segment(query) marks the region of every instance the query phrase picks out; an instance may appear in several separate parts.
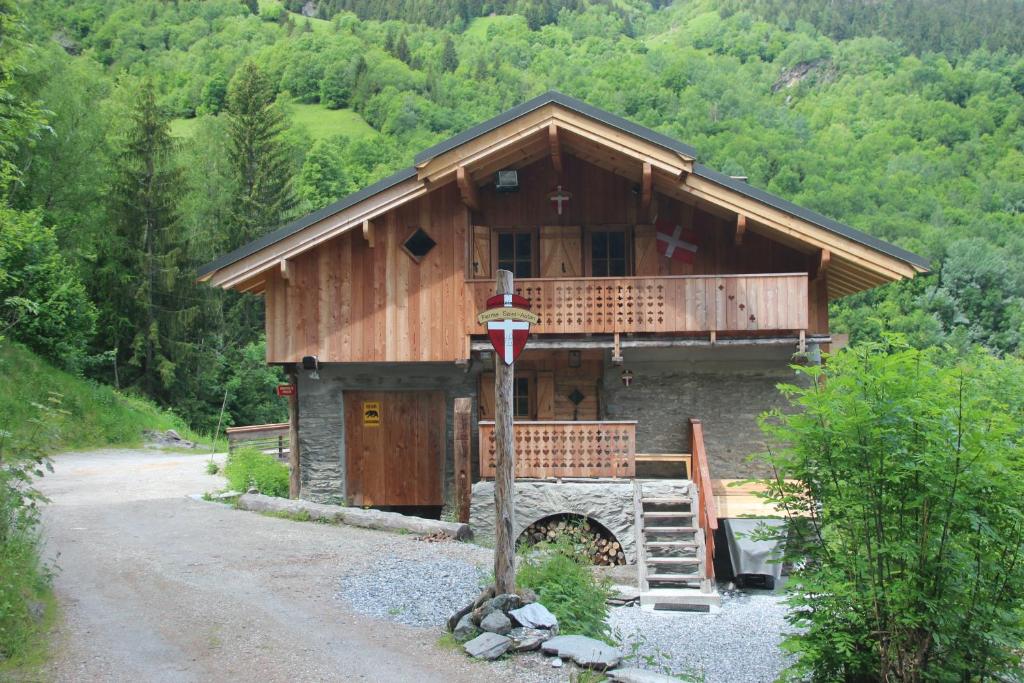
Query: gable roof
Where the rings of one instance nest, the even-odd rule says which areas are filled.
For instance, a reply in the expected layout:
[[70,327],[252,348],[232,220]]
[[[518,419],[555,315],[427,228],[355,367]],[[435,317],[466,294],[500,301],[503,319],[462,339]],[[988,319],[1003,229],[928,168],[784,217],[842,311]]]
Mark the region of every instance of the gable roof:
[[[694,176],[823,230],[828,233],[851,241],[909,266],[909,272],[927,272],[930,267],[928,261],[922,257],[758,188],[697,163],[692,163],[698,156],[693,147],[556,91],[549,91],[416,154],[413,165],[341,199],[319,210],[297,219],[200,267],[197,273],[200,280],[210,279],[218,271],[296,236],[315,225],[324,222],[394,188],[395,199],[386,208],[392,208],[395,202],[405,201],[426,192],[427,179],[419,181],[420,170],[443,155],[475,142],[501,128],[535,114],[552,105],[654,147],[670,152],[688,164],[686,170]],[[300,246],[307,248],[322,240],[316,240]],[[240,278],[236,277],[230,282],[237,283]],[[413,184],[421,185],[417,192]]]

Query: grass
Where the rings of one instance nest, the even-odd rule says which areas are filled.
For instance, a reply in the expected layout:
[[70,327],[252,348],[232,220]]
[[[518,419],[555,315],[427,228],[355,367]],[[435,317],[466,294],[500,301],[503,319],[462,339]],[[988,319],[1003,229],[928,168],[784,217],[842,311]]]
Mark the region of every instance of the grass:
[[[375,135],[376,131],[356,112],[350,109],[329,109],[319,104],[306,104],[295,102],[288,105],[291,127],[300,128],[312,142],[338,135],[344,135],[351,138],[357,138]],[[180,139],[189,138],[195,134],[199,126],[200,118],[177,118],[170,122],[171,135]]]
[[447,650],[462,650],[463,644],[456,639],[452,633],[446,632],[438,638],[437,645],[441,648]]
[[29,681],[44,680],[41,671],[50,657],[52,639],[46,636],[51,633],[58,620],[60,613],[59,605],[51,588],[47,587],[37,598],[44,608],[42,619],[34,625],[32,637],[25,641],[23,649],[15,656],[9,659],[0,659],[0,681]]
[[282,510],[278,511],[263,511],[259,513],[263,516],[284,519],[299,522],[307,522],[311,521],[311,517],[308,511],[304,510],[297,511]]
[[343,109],[331,110],[319,104],[305,104],[295,103],[290,105],[292,125],[302,127],[314,141],[337,135],[343,135],[353,138],[363,137],[377,133],[358,113],[350,109]]
[[0,342],[0,377],[4,377],[4,386],[0,394],[0,429],[11,432],[13,441],[19,441],[23,431],[32,428],[32,419],[39,413],[34,404],[46,404],[52,396],[58,397],[61,410],[67,414],[60,425],[60,434],[54,446],[55,451],[113,446],[140,446],[143,441],[143,431],[175,429],[185,438],[195,440],[195,435],[190,432],[179,418],[143,399],[119,392],[110,387],[66,373],[52,366],[22,346],[8,342]]

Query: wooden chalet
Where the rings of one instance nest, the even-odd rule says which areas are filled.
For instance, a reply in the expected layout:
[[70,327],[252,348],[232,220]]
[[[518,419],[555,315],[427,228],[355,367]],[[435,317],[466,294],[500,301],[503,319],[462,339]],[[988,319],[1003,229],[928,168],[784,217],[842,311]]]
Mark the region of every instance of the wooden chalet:
[[[267,362],[284,366],[297,377],[301,496],[317,500],[420,510],[452,503],[456,482],[487,478],[492,473],[493,359],[484,328],[476,322],[499,267],[514,272],[516,291],[529,299],[540,320],[515,370],[517,478],[666,477],[685,479],[745,477],[754,473],[745,457],[760,448],[756,416],[779,401],[775,384],[794,378],[788,363],[800,351],[812,358],[830,343],[829,301],[927,271],[928,263],[915,255],[702,165],[692,147],[556,92],[548,92],[418,154],[412,166],[203,266],[199,279],[215,286],[265,297]],[[469,399],[471,463],[455,463],[456,399]]]

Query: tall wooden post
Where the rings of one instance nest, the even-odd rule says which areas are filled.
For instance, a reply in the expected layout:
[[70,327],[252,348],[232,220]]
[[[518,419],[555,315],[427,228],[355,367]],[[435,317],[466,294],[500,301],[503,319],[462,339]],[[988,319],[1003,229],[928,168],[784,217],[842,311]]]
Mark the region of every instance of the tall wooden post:
[[294,369],[288,372],[288,381],[295,388],[288,398],[289,430],[289,464],[290,468],[289,485],[289,497],[296,500],[300,494],[300,464],[298,430],[299,415],[297,389],[297,373]]
[[454,398],[454,443],[455,495],[458,520],[462,523],[468,523],[470,514],[471,482],[471,398]]
[[[495,496],[496,516],[494,572],[496,595],[515,592],[514,547],[514,451],[513,428],[513,389],[514,365],[506,365],[497,352],[495,358]],[[506,270],[497,270],[497,283],[496,294],[513,294],[513,274]]]

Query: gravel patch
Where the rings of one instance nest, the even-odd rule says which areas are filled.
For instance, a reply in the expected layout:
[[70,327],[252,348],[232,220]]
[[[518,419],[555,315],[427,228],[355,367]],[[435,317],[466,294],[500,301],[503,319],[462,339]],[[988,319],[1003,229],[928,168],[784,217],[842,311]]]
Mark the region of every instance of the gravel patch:
[[770,683],[789,662],[779,647],[784,634],[790,628],[784,619],[787,612],[783,596],[775,595],[737,593],[724,595],[721,609],[717,614],[647,611],[635,606],[612,608],[609,621],[614,633],[621,639],[623,650],[628,656],[635,645],[638,656],[623,664],[658,670],[667,669],[677,675],[688,675],[709,683]]
[[448,557],[434,557],[426,559],[398,558],[381,558],[371,571],[343,577],[337,597],[346,602],[354,611],[373,617],[392,620],[411,626],[426,628],[442,626],[449,616],[475,598],[486,581],[487,571],[467,561]]

